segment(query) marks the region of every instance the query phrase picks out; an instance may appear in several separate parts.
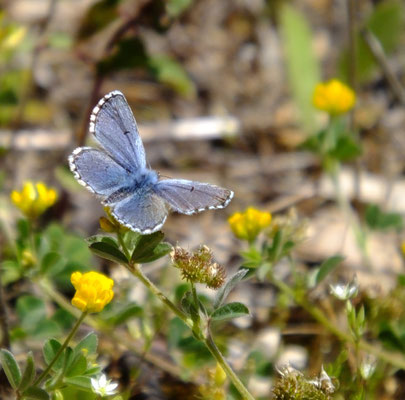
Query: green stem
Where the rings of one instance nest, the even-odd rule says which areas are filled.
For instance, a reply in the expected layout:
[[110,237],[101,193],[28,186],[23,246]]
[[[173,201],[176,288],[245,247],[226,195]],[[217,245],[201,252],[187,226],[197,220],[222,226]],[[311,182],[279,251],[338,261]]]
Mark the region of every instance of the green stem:
[[[289,286],[283,282],[272,277],[270,281],[283,292],[293,299],[297,305],[301,306],[304,309],[316,320],[341,341],[356,345],[355,337],[337,328],[329,318],[317,307],[310,303],[302,296],[298,294]],[[357,343],[358,348],[363,350],[368,353],[373,355],[383,361],[389,364],[405,370],[405,358],[400,354],[384,350],[375,344],[371,344],[361,339]]]
[[129,269],[131,273],[139,279],[152,293],[156,296],[167,306],[172,310],[174,314],[180,318],[184,323],[192,329],[193,328],[193,324],[186,314],[181,310],[168,298],[155,286],[143,272],[140,265],[135,263],[130,263]]
[[192,293],[194,304],[197,310],[199,310],[199,300],[197,294],[197,292],[195,286],[193,282],[190,282],[191,286]]
[[240,394],[244,400],[255,400],[254,398],[247,389],[242,382],[229,365],[216,345],[209,330],[206,339],[205,337],[204,343],[216,360],[221,366]]
[[131,258],[131,256],[128,249],[127,250],[127,246],[126,246],[121,233],[119,232],[117,232],[117,238],[125,255],[129,261]]
[[[143,358],[150,363],[156,366],[166,372],[181,379],[182,377],[181,370],[173,364],[153,354],[146,353],[139,350],[139,343],[135,343],[132,337],[123,336],[122,332],[116,333],[113,326],[107,324],[98,317],[95,317],[88,315],[86,320],[86,324],[103,333],[107,337],[118,343],[122,343],[125,347]],[[62,308],[77,318],[79,318],[81,313],[78,309],[72,306],[70,302],[66,298],[53,288],[51,283],[44,279],[38,280],[38,282],[43,292]]]
[[[141,267],[139,264],[130,262],[128,268],[132,274],[136,277],[177,316],[194,332],[195,326],[193,321],[169,299],[155,286],[143,272]],[[222,355],[213,340],[208,327],[208,333],[206,337],[201,339],[211,353],[227,374],[230,379],[244,399],[249,400],[255,400],[234,372]],[[198,298],[196,290],[192,283],[192,294],[195,303],[199,310]],[[125,254],[129,254],[124,242],[118,233],[117,235],[119,240]]]
[[71,339],[73,338],[77,331],[80,325],[83,321],[86,316],[87,316],[88,312],[84,311],[80,317],[76,322],[71,331],[65,340],[63,344],[59,349],[52,360],[47,367],[39,376],[34,382],[33,384],[34,386],[39,385],[49,372],[60,356],[66,348],[68,345]]
[[193,301],[196,311],[197,311],[195,315],[192,315],[193,325],[193,332],[195,336],[200,340],[204,339],[203,338],[201,330],[201,326],[200,322],[201,322],[199,311],[200,311],[200,306],[199,301],[194,283],[190,282]]
[[339,165],[336,165],[333,169],[331,173],[331,178],[334,186],[337,203],[345,214],[347,218],[355,236],[358,246],[361,252],[363,257],[363,261],[367,266],[372,267],[368,256],[367,249],[366,236],[364,231],[359,223],[347,198],[342,194],[339,178]]

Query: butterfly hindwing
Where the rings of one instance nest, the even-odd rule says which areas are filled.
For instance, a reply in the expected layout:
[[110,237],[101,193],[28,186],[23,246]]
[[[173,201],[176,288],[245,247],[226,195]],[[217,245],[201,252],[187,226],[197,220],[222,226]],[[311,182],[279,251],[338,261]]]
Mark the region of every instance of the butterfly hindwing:
[[167,207],[164,201],[153,193],[149,191],[145,193],[136,193],[116,204],[112,210],[113,215],[121,224],[126,226],[132,230],[145,234],[149,234],[160,230],[164,223],[167,217],[168,211]]
[[128,172],[119,165],[108,155],[104,152],[90,147],[79,147],[70,155],[69,160],[70,168],[78,182],[94,193],[102,197],[106,197],[118,190],[128,179]]
[[229,190],[210,184],[187,180],[179,179],[166,179],[158,182],[154,187],[155,192],[167,202],[168,202],[174,211],[184,214],[192,214],[209,209],[223,208],[227,206],[233,197],[233,192]]
[[109,155],[120,165],[129,171],[133,172],[146,167],[145,153],[142,141],[139,134],[134,116],[123,94],[118,91],[113,91],[103,97],[94,108],[90,118],[90,131]]

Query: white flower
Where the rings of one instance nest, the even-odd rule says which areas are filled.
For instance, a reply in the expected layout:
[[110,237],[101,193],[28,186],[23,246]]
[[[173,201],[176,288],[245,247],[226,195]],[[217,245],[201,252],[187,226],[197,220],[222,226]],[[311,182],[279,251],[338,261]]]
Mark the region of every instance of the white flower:
[[101,396],[107,396],[112,395],[116,393],[116,389],[118,385],[117,383],[111,383],[111,380],[107,380],[106,375],[102,373],[97,379],[91,378],[92,391]]
[[334,393],[335,389],[335,385],[333,384],[332,380],[328,375],[322,365],[321,372],[319,376],[319,377],[309,381],[308,382],[312,384],[319,389],[320,389],[324,392],[330,394]]
[[330,285],[331,293],[333,295],[337,298],[343,301],[345,301],[351,298],[356,296],[358,292],[358,286],[356,276],[351,282],[345,285],[342,284]]
[[371,355],[367,355],[363,361],[360,366],[360,373],[363,378],[363,379],[367,380],[372,376],[375,371],[376,367],[376,361],[375,357]]

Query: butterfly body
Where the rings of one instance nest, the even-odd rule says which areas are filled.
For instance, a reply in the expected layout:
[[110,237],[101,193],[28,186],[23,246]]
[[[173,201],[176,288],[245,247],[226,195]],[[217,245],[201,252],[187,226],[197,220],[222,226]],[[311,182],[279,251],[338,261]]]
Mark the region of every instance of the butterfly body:
[[154,232],[160,229],[166,220],[169,210],[189,215],[209,209],[223,208],[227,206],[233,197],[233,191],[205,183],[180,179],[159,180],[159,176],[154,170],[147,168],[144,148],[138,132],[135,120],[123,94],[118,91],[113,91],[102,98],[94,109],[90,118],[90,130],[103,148],[81,147],[75,149],[69,158],[69,165],[77,181],[101,198],[103,204],[109,206],[113,215],[119,222],[133,230],[145,234]]

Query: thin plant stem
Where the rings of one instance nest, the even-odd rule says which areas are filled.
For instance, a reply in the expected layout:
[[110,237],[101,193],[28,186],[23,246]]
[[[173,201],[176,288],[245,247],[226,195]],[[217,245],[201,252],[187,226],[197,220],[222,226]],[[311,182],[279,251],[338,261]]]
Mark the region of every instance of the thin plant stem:
[[346,197],[342,192],[341,188],[339,174],[340,166],[338,163],[333,169],[331,173],[331,178],[334,188],[335,192],[336,200],[339,206],[346,216],[355,236],[357,243],[362,255],[364,264],[370,268],[371,268],[371,263],[367,251],[366,235],[362,227],[358,222],[351,205]]
[[[119,343],[136,354],[145,358],[145,360],[166,372],[181,379],[182,378],[180,369],[173,364],[153,354],[149,353],[145,354],[145,352],[138,349],[138,344],[134,342],[133,338],[123,336],[122,332],[116,333],[113,326],[106,324],[104,321],[97,317],[88,315],[86,319],[86,324],[99,331],[117,343]],[[40,279],[38,283],[44,293],[62,308],[77,318],[80,318],[80,311],[76,308],[72,306],[68,299],[55,290],[51,283],[44,279]]]
[[120,245],[124,253],[128,260],[132,259],[131,258],[131,256],[124,241],[121,233],[119,232],[117,232],[117,238]]
[[[126,266],[134,276],[135,276],[178,317],[194,332],[195,326],[192,320],[169,299],[161,292],[159,288],[155,286],[143,272],[141,266],[138,264],[130,261],[128,266]],[[249,400],[255,400],[224,358],[215,344],[208,327],[205,337],[201,339],[216,360],[222,367],[227,374],[227,375],[244,399]],[[129,254],[129,252],[125,245],[124,241],[121,239],[120,243],[125,254]],[[193,297],[195,296],[194,301],[197,301],[196,306],[198,306],[198,297],[193,285]]]
[[[227,375],[244,399],[249,400],[254,400],[254,397],[249,392],[224,358],[215,344],[209,331],[207,335],[203,340],[203,342],[219,364],[222,366]],[[165,304],[181,319],[188,325],[191,330],[193,330],[194,326],[193,322],[188,318],[186,314],[182,311],[163,294],[143,273],[139,264],[130,265],[131,271],[135,276],[139,278],[144,285]]]
[[208,328],[208,334],[204,341],[205,345],[226,373],[229,378],[238,391],[241,395],[243,399],[248,400],[255,400],[254,398],[227,362],[213,340],[211,333]]
[[65,340],[63,344],[59,349],[52,360],[47,367],[38,377],[34,382],[33,384],[34,386],[39,385],[49,372],[60,356],[66,348],[68,345],[71,339],[73,338],[77,331],[79,327],[88,313],[87,311],[84,311],[76,322],[71,331]]
[[150,291],[164,303],[167,307],[171,309],[174,314],[178,317],[188,326],[192,329],[193,328],[193,324],[186,314],[181,310],[163,293],[155,286],[143,272],[140,265],[135,263],[130,263],[129,268],[130,272],[140,280]]
[[[271,276],[271,282],[283,292],[293,299],[297,305],[301,306],[304,309],[316,320],[341,341],[356,345],[355,338],[350,334],[339,329],[320,309],[309,302],[302,296],[298,294],[289,285]],[[405,370],[405,358],[400,354],[387,351],[374,344],[369,343],[360,338],[357,344],[358,348],[370,354],[389,364]]]

